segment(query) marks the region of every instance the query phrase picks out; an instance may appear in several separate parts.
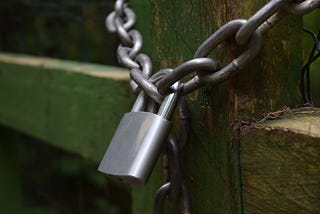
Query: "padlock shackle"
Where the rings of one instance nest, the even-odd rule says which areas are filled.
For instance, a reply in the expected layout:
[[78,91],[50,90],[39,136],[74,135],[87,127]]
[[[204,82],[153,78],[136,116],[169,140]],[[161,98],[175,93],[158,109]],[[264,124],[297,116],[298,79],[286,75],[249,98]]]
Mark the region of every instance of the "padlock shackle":
[[144,91],[141,91],[138,96],[131,110],[131,112],[133,112],[144,111],[146,107],[147,103],[147,97]]
[[174,111],[176,106],[179,99],[179,87],[180,83],[179,81],[177,82],[171,86],[171,93],[165,97],[159,109],[157,114],[162,117],[166,119],[166,120],[170,120],[171,117]]

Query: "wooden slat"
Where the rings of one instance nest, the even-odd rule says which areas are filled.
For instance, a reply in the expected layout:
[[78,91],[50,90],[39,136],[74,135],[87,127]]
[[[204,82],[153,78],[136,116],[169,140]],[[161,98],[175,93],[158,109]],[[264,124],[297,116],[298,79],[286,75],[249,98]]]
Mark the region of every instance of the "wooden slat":
[[241,138],[241,164],[244,213],[318,213],[320,209],[320,109],[309,109],[293,110],[287,113],[283,118],[275,120],[267,120],[252,127]]
[[23,55],[9,54],[1,53],[0,58],[0,123],[4,125],[15,129],[54,145],[69,151],[77,153],[85,157],[98,161],[102,156],[123,113],[130,109],[130,104],[134,97],[129,90],[128,83],[129,76],[127,71],[118,68],[100,65],[34,57]]

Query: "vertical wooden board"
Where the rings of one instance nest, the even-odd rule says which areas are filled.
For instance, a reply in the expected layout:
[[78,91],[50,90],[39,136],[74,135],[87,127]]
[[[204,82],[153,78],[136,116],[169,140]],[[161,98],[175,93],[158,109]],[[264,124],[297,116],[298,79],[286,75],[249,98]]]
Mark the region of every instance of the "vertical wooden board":
[[[241,188],[239,175],[238,148],[236,132],[232,129],[237,127],[235,121],[252,119],[263,112],[270,111],[285,105],[296,105],[299,101],[298,91],[297,91],[302,52],[302,44],[301,17],[290,16],[264,36],[263,49],[257,58],[238,74],[219,86],[209,87],[200,90],[188,96],[192,111],[192,129],[190,142],[183,151],[183,169],[186,181],[192,196],[195,213],[232,213],[241,212]],[[152,19],[139,19],[139,29],[145,37],[151,38],[151,43],[144,44],[151,55],[156,68],[174,67],[187,60],[192,58],[198,46],[220,26],[233,19],[242,18],[248,18],[265,4],[268,0],[246,0],[242,1],[230,0],[226,1],[216,0],[210,1],[206,0],[176,1],[154,0],[150,1],[133,1],[138,17],[148,8],[150,8]],[[218,61],[220,66],[241,54],[241,49],[237,48],[232,40],[228,40],[226,44],[219,46],[210,56]],[[137,205],[145,202],[136,200]],[[142,7],[149,4],[151,7]]]

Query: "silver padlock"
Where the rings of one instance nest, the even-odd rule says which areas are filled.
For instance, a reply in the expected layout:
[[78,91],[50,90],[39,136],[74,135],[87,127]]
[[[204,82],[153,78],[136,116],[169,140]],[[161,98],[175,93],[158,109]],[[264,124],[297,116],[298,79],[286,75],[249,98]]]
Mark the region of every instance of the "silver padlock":
[[162,104],[159,109],[157,114],[143,111],[145,107],[145,103],[143,103],[141,98],[144,92],[141,92],[131,112],[125,114],[121,120],[119,125],[99,166],[98,170],[113,178],[132,184],[146,184],[148,180],[165,143],[171,131],[171,124],[169,120],[172,115],[179,97],[178,91],[179,81],[172,86],[173,92],[166,96]]

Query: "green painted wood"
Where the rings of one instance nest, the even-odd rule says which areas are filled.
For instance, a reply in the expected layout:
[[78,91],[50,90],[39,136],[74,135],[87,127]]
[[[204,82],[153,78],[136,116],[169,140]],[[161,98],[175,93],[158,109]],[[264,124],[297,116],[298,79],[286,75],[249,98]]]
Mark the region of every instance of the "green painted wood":
[[240,139],[241,147],[241,165],[243,189],[243,193],[244,213],[318,213],[320,209],[320,109],[307,108],[289,111],[276,120],[269,120],[247,127]]
[[118,123],[125,112],[129,111],[133,96],[128,86],[128,72],[117,68],[92,64],[33,57],[22,55],[5,54],[3,52],[0,56],[0,122],[1,124],[15,129],[42,140],[50,144],[81,155],[96,161],[100,161]]
[[[241,192],[238,134],[240,121],[250,121],[261,116],[261,113],[275,110],[285,105],[294,106],[300,102],[298,91],[299,71],[302,61],[302,17],[289,16],[264,36],[263,49],[257,58],[246,68],[226,82],[218,86],[204,88],[188,96],[192,112],[192,129],[190,142],[184,149],[182,154],[184,175],[186,183],[190,190],[193,202],[194,213],[235,213],[243,211]],[[269,1],[265,0],[245,0],[241,1],[229,0],[225,1],[217,0],[179,0],[175,1],[163,0],[142,1],[138,0],[133,0],[132,4],[137,12],[138,22],[138,27],[146,39],[145,46],[146,52],[151,55],[156,69],[167,67],[174,67],[186,60],[191,59],[198,46],[220,26],[230,20],[237,18],[247,18]],[[133,191],[133,205],[134,213],[152,213],[153,195],[161,182],[162,177],[154,176],[147,187],[143,187]],[[222,65],[238,55],[240,51],[231,40],[227,42],[210,55]],[[142,17],[149,10],[150,18]],[[155,175],[161,175],[161,171],[157,171]]]
[[0,170],[1,174],[0,179],[0,207],[1,213],[7,214],[12,213],[22,213],[22,195],[20,174],[19,153],[18,147],[19,137],[18,133],[4,127],[0,125]]

